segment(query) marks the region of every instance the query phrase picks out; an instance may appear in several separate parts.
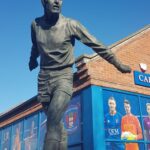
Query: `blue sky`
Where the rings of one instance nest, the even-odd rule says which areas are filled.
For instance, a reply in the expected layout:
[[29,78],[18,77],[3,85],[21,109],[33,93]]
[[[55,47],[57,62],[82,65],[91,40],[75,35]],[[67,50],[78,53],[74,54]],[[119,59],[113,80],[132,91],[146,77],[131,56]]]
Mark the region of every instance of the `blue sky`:
[[[34,18],[42,15],[43,11],[40,0],[16,0],[10,1],[2,0],[0,7],[0,50],[1,54],[0,61],[0,113],[4,112],[17,105],[29,99],[37,94],[37,76],[39,68],[31,72],[28,69],[28,64],[30,53],[31,44],[30,35],[30,26],[31,22]],[[133,33],[150,24],[150,0],[64,0],[63,7],[62,11],[63,15],[68,17],[73,18],[79,21],[88,29],[91,34],[95,35],[96,38],[100,40],[106,45],[110,45],[120,40]],[[75,49],[75,57],[79,56],[86,53],[90,55],[93,51],[78,42],[77,41]]]

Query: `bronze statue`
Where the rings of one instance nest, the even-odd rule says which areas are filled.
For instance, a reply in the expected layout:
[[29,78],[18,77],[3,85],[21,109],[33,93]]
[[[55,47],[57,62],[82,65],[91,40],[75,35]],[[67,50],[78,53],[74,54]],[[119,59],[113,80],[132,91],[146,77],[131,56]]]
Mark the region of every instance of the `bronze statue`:
[[44,143],[44,150],[67,150],[67,134],[62,123],[61,124],[61,119],[66,109],[71,98],[73,92],[72,88],[73,84],[73,79],[72,66],[74,63],[73,49],[75,44],[75,39],[79,40],[86,45],[90,47],[100,56],[116,67],[120,71],[123,73],[130,73],[131,71],[130,67],[122,64],[109,49],[108,49],[100,42],[87,31],[78,21],[68,18],[64,17],[61,13],[61,9],[63,0],[42,0],[42,4],[44,9],[44,15],[41,17],[35,19],[32,23],[31,30],[32,44],[31,54],[29,64],[30,72],[38,66],[37,57],[40,56],[40,71],[38,77],[38,100],[43,106],[43,108],[47,116],[47,130]]

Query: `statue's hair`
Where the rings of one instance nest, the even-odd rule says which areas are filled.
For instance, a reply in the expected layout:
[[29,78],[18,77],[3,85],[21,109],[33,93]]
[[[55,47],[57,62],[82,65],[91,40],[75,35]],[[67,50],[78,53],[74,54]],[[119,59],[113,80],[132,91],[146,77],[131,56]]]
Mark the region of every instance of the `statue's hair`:
[[42,5],[44,6],[44,1],[46,0],[41,0]]
[[41,0],[42,5],[44,6],[46,1],[48,0]]

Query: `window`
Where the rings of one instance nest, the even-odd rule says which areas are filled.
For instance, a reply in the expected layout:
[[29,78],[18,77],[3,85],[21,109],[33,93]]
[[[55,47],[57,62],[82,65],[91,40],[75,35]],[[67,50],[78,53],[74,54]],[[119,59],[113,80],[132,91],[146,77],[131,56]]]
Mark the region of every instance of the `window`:
[[11,127],[7,127],[3,129],[2,132],[1,146],[1,149],[4,150],[9,150],[10,149],[11,135]]
[[40,132],[39,136],[40,134],[39,146],[39,150],[43,150],[44,136],[45,138],[46,128],[46,123],[47,119],[45,113],[43,112],[41,112],[40,126]]
[[37,114],[35,115],[25,119],[24,126],[24,149],[27,150],[37,150],[38,134],[38,116]]
[[11,134],[12,139],[11,146],[11,150],[21,150],[23,142],[22,143],[23,131],[23,122],[21,121],[19,122],[18,122],[13,125],[12,126],[12,136]]

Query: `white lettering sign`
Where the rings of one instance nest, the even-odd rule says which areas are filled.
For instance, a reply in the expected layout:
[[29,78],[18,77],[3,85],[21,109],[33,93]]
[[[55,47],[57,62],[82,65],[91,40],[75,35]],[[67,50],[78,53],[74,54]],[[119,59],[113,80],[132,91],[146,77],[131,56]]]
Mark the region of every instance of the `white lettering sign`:
[[119,129],[108,129],[109,136],[110,135],[119,135]]
[[140,75],[138,76],[140,81],[147,83],[150,83],[150,77],[144,76],[145,75]]

